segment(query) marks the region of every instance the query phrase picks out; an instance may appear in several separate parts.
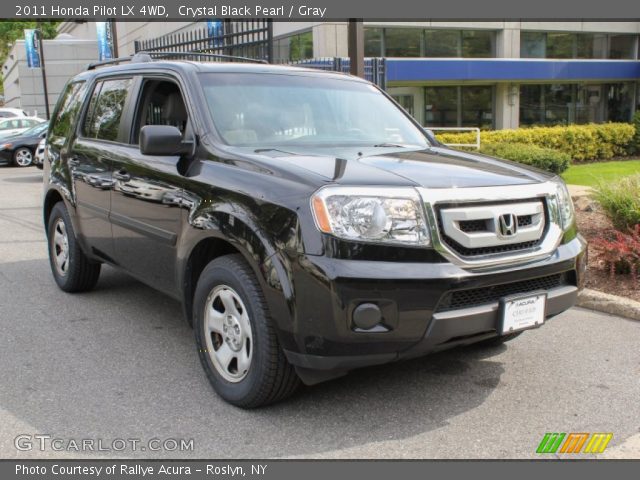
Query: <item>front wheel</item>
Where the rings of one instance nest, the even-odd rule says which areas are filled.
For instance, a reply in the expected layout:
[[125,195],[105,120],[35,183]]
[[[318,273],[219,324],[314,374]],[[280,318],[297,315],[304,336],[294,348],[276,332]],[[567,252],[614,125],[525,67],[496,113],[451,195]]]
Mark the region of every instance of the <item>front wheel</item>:
[[13,157],[14,162],[16,166],[21,167],[26,167],[30,166],[33,162],[33,154],[30,149],[25,147],[21,147],[16,150]]
[[260,287],[252,270],[240,255],[235,254],[218,258],[209,263],[199,278],[194,299],[194,329],[201,362],[213,388],[227,402],[243,408],[254,408],[279,401],[294,393],[300,382],[293,367],[288,363],[280,346]]

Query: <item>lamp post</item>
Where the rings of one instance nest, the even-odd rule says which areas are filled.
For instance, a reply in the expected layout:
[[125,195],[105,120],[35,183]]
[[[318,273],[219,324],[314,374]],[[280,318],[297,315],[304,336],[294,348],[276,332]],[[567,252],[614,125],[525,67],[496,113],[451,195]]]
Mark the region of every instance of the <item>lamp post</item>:
[[109,20],[111,32],[112,50],[112,55],[114,59],[119,57],[118,47],[117,28],[117,24],[115,19],[110,19],[112,20]]
[[354,19],[350,19],[348,23],[348,53],[350,60],[350,74],[364,78],[365,77],[364,64],[364,33],[362,20]]

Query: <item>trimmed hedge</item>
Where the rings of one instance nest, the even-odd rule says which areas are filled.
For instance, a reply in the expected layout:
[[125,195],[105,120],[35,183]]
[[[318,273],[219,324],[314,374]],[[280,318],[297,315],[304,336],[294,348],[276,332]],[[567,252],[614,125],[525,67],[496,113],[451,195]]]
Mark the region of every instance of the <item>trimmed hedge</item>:
[[518,143],[500,143],[498,144],[486,144],[481,146],[481,153],[501,158],[536,167],[554,173],[559,174],[563,172],[569,167],[571,159],[568,154],[555,150],[534,145]]
[[[557,150],[568,154],[574,161],[597,160],[609,159],[618,156],[625,156],[633,153],[634,139],[636,132],[634,125],[626,123],[597,124],[545,127],[522,128],[514,130],[494,130],[481,132],[481,146],[493,144],[510,143],[524,144]],[[442,133],[436,135],[437,139],[444,143],[475,143],[475,132],[464,133]]]

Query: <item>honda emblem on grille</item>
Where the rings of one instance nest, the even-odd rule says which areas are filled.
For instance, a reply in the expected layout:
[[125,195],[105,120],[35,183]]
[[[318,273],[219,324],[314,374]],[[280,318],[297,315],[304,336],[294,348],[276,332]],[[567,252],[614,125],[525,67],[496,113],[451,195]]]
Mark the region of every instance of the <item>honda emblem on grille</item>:
[[503,237],[509,237],[514,236],[517,232],[517,218],[515,214],[510,213],[506,214],[499,215],[499,234]]

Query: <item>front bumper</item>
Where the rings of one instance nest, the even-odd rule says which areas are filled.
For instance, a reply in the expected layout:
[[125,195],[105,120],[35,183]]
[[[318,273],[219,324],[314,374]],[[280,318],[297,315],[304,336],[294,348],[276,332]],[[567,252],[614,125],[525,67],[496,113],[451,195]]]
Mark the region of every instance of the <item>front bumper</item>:
[[[423,355],[431,352],[488,339],[497,335],[500,315],[498,299],[483,294],[476,305],[470,300],[461,307],[443,308],[444,298],[450,298],[451,292],[508,292],[509,285],[521,286],[530,280],[560,277],[562,281],[547,290],[546,318],[556,315],[573,306],[585,274],[586,258],[586,242],[580,236],[560,246],[550,257],[524,265],[483,272],[471,272],[449,263],[417,263],[360,261],[308,256],[299,261],[293,276],[296,300],[295,327],[291,333],[296,347],[284,350],[288,360],[300,370],[339,372]],[[384,328],[367,331],[353,327],[352,318],[354,309],[364,302],[377,304],[383,313]]]

